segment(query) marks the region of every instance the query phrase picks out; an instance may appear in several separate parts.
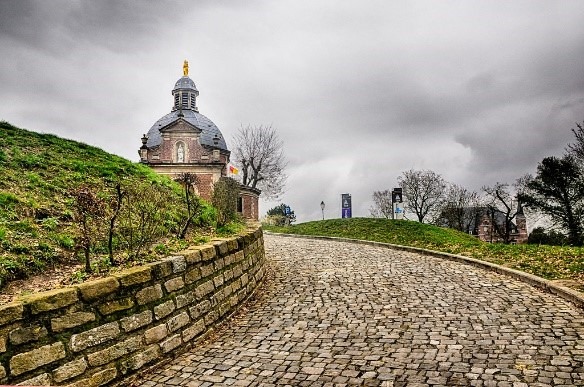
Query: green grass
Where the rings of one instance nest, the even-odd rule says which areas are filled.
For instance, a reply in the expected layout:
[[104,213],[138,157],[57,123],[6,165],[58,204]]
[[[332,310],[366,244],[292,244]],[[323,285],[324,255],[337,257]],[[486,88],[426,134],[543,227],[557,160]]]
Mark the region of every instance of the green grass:
[[264,230],[292,234],[330,236],[375,241],[422,248],[462,255],[487,261],[540,276],[544,278],[555,280],[568,280],[573,281],[572,287],[584,291],[584,248],[563,246],[527,245],[510,245],[485,243],[472,236],[453,230],[411,221],[364,218],[355,218],[351,219],[336,219],[303,223],[286,227],[263,226]]
[[0,122],[0,247],[0,288],[7,280],[26,277],[73,255],[74,241],[74,232],[72,224],[71,191],[82,184],[95,186],[98,190],[116,179],[135,179],[173,185],[171,181],[156,174],[147,167],[108,153],[98,148],[48,134],[40,134],[15,127],[6,122]]
[[[0,129],[0,288],[9,280],[28,276],[74,256],[75,240],[75,228],[73,224],[72,190],[82,185],[92,186],[98,192],[111,191],[115,181],[122,181],[129,185],[139,182],[171,187],[164,195],[182,195],[180,186],[166,177],[157,174],[148,167],[108,153],[96,147],[48,134],[41,134],[15,127],[1,120]],[[196,220],[198,226],[207,227],[205,233],[215,233],[209,227],[215,215],[215,210],[205,203],[202,216]],[[172,241],[160,241],[173,246]]]

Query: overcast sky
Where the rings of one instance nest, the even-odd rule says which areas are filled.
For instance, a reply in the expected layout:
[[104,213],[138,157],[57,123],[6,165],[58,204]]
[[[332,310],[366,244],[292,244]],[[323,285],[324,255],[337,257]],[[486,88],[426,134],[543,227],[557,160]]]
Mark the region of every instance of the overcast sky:
[[[340,193],[352,193],[354,216],[368,216],[373,191],[395,187],[397,176],[407,169],[431,169],[454,183],[474,189],[500,181],[510,183],[527,172],[534,172],[538,162],[548,155],[560,155],[572,137],[570,129],[584,120],[584,1],[339,1],[305,0],[253,1],[114,1],[0,0],[0,118],[20,127],[79,140],[137,162],[141,136],[172,107],[171,89],[182,74],[182,60],[189,60],[190,74],[200,92],[198,103],[200,111],[218,125],[228,142],[241,125],[273,125],[285,143],[289,177],[286,192],[281,199],[295,210],[299,221],[319,219],[321,200],[326,203],[325,217],[340,217]],[[262,214],[275,203],[262,203]]]

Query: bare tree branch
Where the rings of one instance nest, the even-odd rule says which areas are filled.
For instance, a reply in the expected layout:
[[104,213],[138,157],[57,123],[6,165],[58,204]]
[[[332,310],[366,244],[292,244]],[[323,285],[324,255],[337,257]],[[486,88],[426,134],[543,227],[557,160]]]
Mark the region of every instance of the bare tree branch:
[[382,218],[391,219],[393,212],[392,198],[392,194],[390,190],[385,190],[383,191],[374,191],[373,198],[374,203],[372,207],[371,205],[370,212],[371,216],[378,218]]
[[242,172],[242,185],[250,187],[260,189],[264,194],[268,198],[274,199],[283,193],[287,177],[284,172],[286,165],[286,161],[283,152],[284,146],[275,129],[270,126],[248,126],[240,128],[234,138],[235,147],[233,151],[235,162]]
[[476,219],[479,215],[481,210],[481,202],[478,193],[469,190],[456,184],[452,184],[448,188],[440,214],[439,224],[467,233],[471,233],[473,231]]
[[429,218],[432,223],[438,215],[439,211],[444,199],[445,190],[447,185],[445,181],[440,175],[428,170],[422,171],[411,170],[403,172],[398,178],[398,182],[403,191],[403,195],[406,200],[406,204],[408,209],[416,214],[419,222],[424,222],[424,220]]
[[[509,184],[497,182],[494,186],[490,187],[486,186],[481,189],[486,193],[487,207],[487,214],[491,220],[491,223],[497,235],[502,239],[504,243],[509,243],[513,227],[513,221],[522,210],[518,201]],[[513,186],[517,189],[519,183]]]

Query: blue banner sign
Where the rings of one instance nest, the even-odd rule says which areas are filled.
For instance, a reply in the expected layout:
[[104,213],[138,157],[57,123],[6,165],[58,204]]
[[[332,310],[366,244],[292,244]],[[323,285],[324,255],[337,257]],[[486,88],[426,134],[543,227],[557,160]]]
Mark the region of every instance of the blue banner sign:
[[342,206],[342,218],[351,218],[352,216],[351,211],[352,209],[351,196],[350,194],[342,194],[341,202]]

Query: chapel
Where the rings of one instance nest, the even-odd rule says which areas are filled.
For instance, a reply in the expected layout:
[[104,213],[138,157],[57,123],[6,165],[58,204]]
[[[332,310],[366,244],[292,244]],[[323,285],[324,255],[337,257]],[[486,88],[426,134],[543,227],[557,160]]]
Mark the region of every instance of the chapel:
[[[140,161],[154,169],[158,173],[174,178],[183,173],[189,172],[197,175],[198,182],[195,188],[199,196],[206,200],[211,201],[213,186],[222,176],[227,176],[230,154],[223,136],[218,127],[208,118],[199,112],[197,104],[199,92],[194,82],[189,76],[188,63],[185,59],[183,66],[183,76],[177,80],[171,92],[173,104],[171,112],[157,120],[154,124],[142,138],[142,145],[139,151]],[[241,186],[238,204],[238,210],[245,218],[258,220],[258,203],[260,191],[249,187]]]

